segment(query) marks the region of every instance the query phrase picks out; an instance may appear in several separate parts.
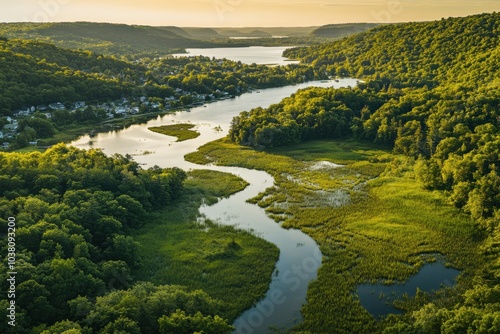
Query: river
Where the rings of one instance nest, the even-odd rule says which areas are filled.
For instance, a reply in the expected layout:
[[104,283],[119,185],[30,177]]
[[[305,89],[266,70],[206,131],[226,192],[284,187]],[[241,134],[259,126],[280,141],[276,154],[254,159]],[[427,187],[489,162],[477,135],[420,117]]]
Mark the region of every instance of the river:
[[[151,120],[147,124],[135,125],[123,130],[99,134],[92,138],[84,136],[73,142],[73,146],[86,149],[93,148],[102,148],[106,154],[131,154],[137,162],[149,167],[156,165],[163,167],[179,167],[186,170],[195,169],[208,169],[236,174],[251,184],[244,190],[218,202],[214,205],[200,207],[200,214],[213,221],[252,231],[258,236],[277,245],[281,251],[270,286],[264,298],[253,307],[246,311],[235,321],[236,333],[265,333],[270,326],[289,328],[301,320],[301,307],[306,301],[306,293],[309,282],[317,277],[317,270],[321,264],[321,254],[315,241],[307,235],[298,230],[287,230],[282,228],[265,214],[265,211],[256,205],[247,203],[246,200],[255,196],[274,184],[274,179],[267,172],[234,167],[197,165],[184,160],[184,155],[194,151],[203,144],[227,136],[232,118],[242,112],[259,106],[266,107],[290,95],[299,89],[312,86],[325,87],[343,87],[356,85],[356,79],[342,79],[338,81],[318,81],[277,88],[263,89],[257,92],[244,94],[233,99],[218,101],[186,111],[173,113]],[[181,142],[175,142],[175,138],[151,132],[148,127],[177,123],[193,123],[201,135],[197,138]]]

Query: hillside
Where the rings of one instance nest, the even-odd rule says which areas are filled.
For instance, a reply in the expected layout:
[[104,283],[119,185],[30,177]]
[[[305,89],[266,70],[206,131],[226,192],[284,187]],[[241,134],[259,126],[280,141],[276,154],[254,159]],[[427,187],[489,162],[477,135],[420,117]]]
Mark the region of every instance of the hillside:
[[154,54],[163,55],[181,49],[189,47],[208,47],[212,44],[190,38],[188,33],[179,28],[173,27],[163,27],[135,26],[120,24],[78,22],[74,23],[0,23],[0,35],[12,38],[35,39],[48,41],[62,47],[74,49],[89,50],[108,55],[129,55]]
[[485,83],[494,79],[499,70],[495,61],[499,55],[500,14],[494,13],[461,18],[451,18],[433,22],[411,23],[384,26],[331,43],[319,45],[309,48],[299,48],[287,51],[285,55],[319,67],[324,67],[331,75],[382,78],[388,78],[392,85],[402,86],[435,85],[441,83],[460,80],[466,86],[478,86],[477,79]]
[[255,35],[255,31],[256,32],[263,36],[278,36],[301,37],[307,37],[316,27],[244,27],[240,28],[213,28],[221,35],[227,37],[245,37],[254,36],[259,37],[259,35]]
[[[313,65],[316,70],[334,76],[353,76],[364,80],[356,88],[336,89],[311,88],[301,91],[266,109],[258,108],[243,114],[233,120],[229,139],[240,144],[267,149],[304,142],[313,139],[333,139],[346,138],[375,142],[393,150],[394,157],[385,172],[392,178],[383,182],[393,182],[402,178],[410,179],[428,192],[428,196],[440,194],[446,197],[448,204],[457,207],[474,222],[476,230],[469,240],[482,242],[476,253],[487,260],[473,260],[482,267],[471,277],[463,276],[465,284],[447,301],[434,304],[427,295],[413,300],[414,305],[407,314],[398,319],[389,317],[378,323],[383,333],[498,333],[500,269],[498,260],[500,253],[500,105],[500,13],[493,13],[460,18],[451,18],[433,22],[411,23],[384,26],[337,41],[307,48],[298,48],[285,52],[285,56]],[[308,296],[309,303],[304,309],[304,324],[299,328],[313,332],[328,332],[328,328],[347,328],[338,333],[350,333],[347,329],[362,323],[359,319],[360,314],[345,315],[345,308],[340,310],[333,307],[331,314],[338,312],[343,318],[331,316],[327,321],[321,314],[326,293],[315,288]],[[405,196],[398,199],[398,205],[414,204],[411,215],[420,208]],[[433,226],[438,223],[436,219],[426,221]],[[461,232],[452,228],[453,237]],[[327,243],[324,247],[339,247]]]
[[218,34],[219,33],[215,30],[210,28],[182,28],[182,30],[189,34],[191,37],[196,39],[203,40],[210,40],[220,38],[222,38],[222,36]]
[[339,38],[349,36],[358,33],[363,32],[372,28],[379,26],[379,24],[373,23],[352,23],[350,24],[334,24],[322,26],[312,31],[311,35],[315,37],[330,38]]
[[[44,42],[19,40],[0,40],[0,104],[0,115],[11,115],[15,109],[57,102],[117,98],[130,90],[138,76],[137,71],[139,67],[112,57],[104,57],[96,55],[89,51],[75,51],[58,47]],[[121,75],[122,79],[118,79]]]

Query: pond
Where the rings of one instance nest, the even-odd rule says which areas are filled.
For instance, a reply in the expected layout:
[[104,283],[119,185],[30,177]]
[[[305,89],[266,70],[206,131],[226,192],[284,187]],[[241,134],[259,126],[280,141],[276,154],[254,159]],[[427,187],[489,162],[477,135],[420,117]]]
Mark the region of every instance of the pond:
[[219,48],[197,48],[185,49],[189,53],[177,54],[172,55],[177,57],[196,56],[206,56],[212,58],[222,59],[225,58],[234,61],[240,61],[245,64],[251,64],[253,63],[263,65],[283,65],[299,63],[299,61],[289,60],[282,56],[283,51],[294,46],[282,47],[274,47],[253,46],[249,47]]
[[423,266],[418,273],[414,275],[403,284],[383,285],[385,284],[363,284],[358,286],[357,292],[362,306],[375,317],[379,317],[394,313],[401,313],[401,311],[392,306],[392,302],[406,294],[410,297],[414,297],[416,293],[417,288],[425,292],[432,292],[444,287],[451,287],[456,283],[456,279],[460,272],[459,270],[453,268],[445,267],[439,260],[438,262],[428,263]]

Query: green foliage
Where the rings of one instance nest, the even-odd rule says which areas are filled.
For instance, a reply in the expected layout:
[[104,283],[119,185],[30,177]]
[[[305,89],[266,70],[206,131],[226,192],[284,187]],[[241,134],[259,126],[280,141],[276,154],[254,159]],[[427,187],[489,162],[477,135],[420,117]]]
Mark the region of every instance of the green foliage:
[[177,141],[183,141],[196,138],[200,135],[199,132],[191,130],[196,125],[188,124],[175,124],[171,125],[166,125],[158,127],[149,127],[148,129],[155,132],[169,136],[177,137]]
[[[16,321],[16,328],[0,327],[4,333],[148,333],[168,332],[172,327],[176,333],[183,328],[189,332],[226,333],[233,329],[226,319],[232,320],[261,297],[267,289],[278,253],[276,247],[246,232],[208,223],[205,228],[195,223],[199,206],[206,199],[211,202],[245,188],[248,184],[234,175],[208,171],[193,171],[188,175],[178,168],[164,169],[156,167],[145,170],[128,158],[118,155],[107,157],[99,150],[85,151],[59,144],[42,153],[0,153],[0,217],[16,217]],[[6,295],[8,269],[3,262],[1,292]],[[0,251],[7,253],[7,238],[1,238]],[[6,231],[7,220],[1,218],[2,229]],[[155,283],[137,283],[137,278]]]
[[42,42],[13,39],[5,42],[0,42],[0,70],[1,74],[0,87],[2,94],[0,101],[0,113],[9,116],[14,109],[58,102],[68,102],[80,100],[92,100],[117,98],[124,94],[129,94],[132,81],[129,77],[119,81],[115,76],[128,75],[135,70],[135,66],[112,57],[105,57],[99,56],[89,51],[73,51]]
[[197,332],[199,329],[203,329],[203,333],[212,334],[217,334],[230,333],[235,328],[232,326],[227,324],[224,320],[217,316],[214,317],[210,316],[205,317],[199,312],[192,316],[188,315],[183,311],[178,310],[169,317],[165,316],[159,319],[159,333],[164,334],[189,334]]
[[[381,150],[375,145],[352,140],[310,141],[284,148],[276,148],[264,152],[237,145],[229,141],[220,140],[203,146],[196,152],[185,157],[191,161],[246,167],[266,170],[275,177],[275,186],[251,201],[265,208],[268,213],[285,227],[302,229],[318,242],[324,256],[317,280],[310,284],[308,292],[308,302],[303,308],[304,322],[293,330],[315,333],[329,333],[333,327],[337,333],[381,333],[387,326],[387,333],[420,333],[409,323],[404,323],[401,316],[395,322],[388,319],[378,322],[364,310],[355,294],[357,285],[382,280],[403,281],[416,272],[425,261],[425,253],[442,253],[452,266],[465,270],[464,276],[473,275],[476,269],[481,268],[485,257],[477,254],[479,232],[470,219],[448,204],[446,197],[439,193],[423,190],[415,178],[411,158],[393,156]],[[455,305],[460,299],[460,289],[465,290],[471,282],[466,279],[459,288],[427,297],[441,307]],[[423,306],[421,300],[416,299],[398,306],[409,312],[416,310]],[[392,167],[392,158],[398,158],[393,164],[399,166],[399,171]]]
[[223,301],[220,316],[232,320],[264,295],[267,290],[275,264],[279,256],[279,251],[275,246],[245,231],[237,230],[229,226],[220,226],[209,221],[201,223],[198,219],[198,209],[201,203],[214,203],[221,197],[226,197],[245,188],[248,184],[238,177],[230,174],[206,170],[189,171],[185,186],[183,200],[170,207],[151,216],[148,224],[134,233],[134,240],[139,243],[139,253],[143,263],[141,267],[133,272],[138,279],[151,281],[158,284],[165,282],[188,286],[195,289],[202,289],[215,298]]
[[[161,313],[149,322],[127,311],[115,312],[108,322],[96,324],[89,318],[100,305],[100,298],[113,305],[110,291],[129,288],[133,281],[131,270],[141,266],[138,245],[129,234],[131,230],[143,226],[148,219],[151,208],[164,208],[182,195],[186,173],[178,169],[162,169],[157,167],[146,170],[140,168],[138,164],[122,156],[106,157],[100,150],[85,151],[59,144],[42,153],[0,153],[0,170],[2,187],[0,197],[1,217],[16,216],[16,269],[20,272],[16,277],[16,306],[19,318],[16,330],[32,333],[36,328],[53,333],[61,333],[68,330],[85,333],[100,332],[149,332],[143,328],[157,325],[157,319],[170,313]],[[188,314],[194,315],[199,311],[211,316],[215,323],[225,323],[221,319],[213,317],[211,305],[201,309],[190,309]],[[4,261],[1,287],[6,296],[6,265]],[[2,238],[0,249],[6,253],[8,247],[7,238]],[[176,304],[171,311],[187,310],[182,304]],[[1,222],[5,232],[7,222],[3,217]],[[116,306],[117,310],[128,309],[127,305]]]
[[[320,270],[318,281],[310,286],[308,305],[304,308],[305,322],[299,329],[326,332],[332,327],[339,331],[399,333],[485,333],[498,331],[498,299],[493,301],[499,282],[498,247],[494,246],[499,234],[500,173],[499,92],[499,44],[500,14],[494,13],[429,22],[387,25],[331,43],[286,51],[284,56],[299,59],[330,75],[362,77],[366,80],[350,91],[362,104],[354,109],[343,96],[334,100],[332,90],[305,90],[265,110],[255,109],[234,119],[229,139],[241,144],[266,148],[300,142],[312,128],[321,136],[322,118],[313,116],[315,109],[326,104],[319,103],[310,107],[300,100],[307,94],[349,107],[351,115],[342,126],[345,135],[369,139],[389,146],[396,152],[410,158],[398,157],[388,164],[385,176],[369,183],[369,196],[358,203],[351,192],[352,204],[344,209],[337,210],[330,222],[324,215],[298,214],[305,209],[288,208],[279,212],[287,217],[293,214],[303,219],[287,218],[284,223],[309,231],[321,244],[323,253],[335,262],[334,267],[327,261]],[[390,267],[390,249],[402,244],[409,245],[417,241],[412,250],[430,247],[427,251],[444,253],[456,263],[470,267],[475,260],[479,271],[470,273],[474,283],[466,285],[452,297],[431,305],[415,299],[412,305],[402,307],[414,311],[412,317],[388,318],[373,327],[357,304],[347,295],[360,275],[375,274],[371,279],[390,278],[405,271],[402,267],[389,274],[380,272]],[[212,147],[209,155],[205,150],[192,156],[225,163],[235,163],[235,158]],[[363,270],[364,259],[372,256],[380,242],[384,243],[384,262],[369,270]],[[339,304],[352,312],[320,317],[329,306]],[[484,230],[490,233],[480,256],[474,254]],[[474,220],[475,227],[463,216],[448,207],[447,203],[455,205]],[[371,254],[365,254],[356,240],[362,234]],[[327,105],[325,113],[332,112],[338,119],[346,114]],[[409,233],[407,241],[397,230],[402,222]],[[302,193],[299,203],[311,199],[301,192],[288,189],[289,194]],[[255,200],[266,207],[274,201],[268,197],[265,201]],[[300,123],[294,120],[308,116],[311,123]],[[445,194],[419,190],[420,185],[429,190],[442,190]],[[276,125],[291,120],[296,122],[278,129]],[[303,223],[311,217],[318,217],[319,223]],[[335,291],[325,291],[327,286],[334,281]],[[277,202],[279,191],[269,191]],[[331,131],[321,138],[333,137],[337,132]],[[236,164],[248,165],[241,156]],[[479,302],[477,295],[483,295],[486,302]],[[379,105],[366,103],[367,97]],[[337,237],[348,232],[349,238]],[[294,133],[293,141],[285,139]],[[406,254],[401,248],[397,254]],[[283,194],[284,184],[279,183]],[[292,201],[287,194],[287,203]],[[328,124],[339,124],[334,120]]]
[[234,118],[229,137],[237,143],[264,148],[293,144],[312,138],[335,138],[346,136],[365,138],[393,147],[394,152],[417,158],[421,156],[417,169],[417,175],[427,189],[448,190],[452,203],[467,212],[490,231],[498,225],[500,166],[500,136],[498,128],[500,97],[498,89],[500,68],[493,60],[499,57],[498,36],[500,17],[498,13],[421,23],[412,23],[382,26],[361,34],[311,48],[286,51],[285,55],[296,57],[332,75],[362,76],[367,79],[356,88],[340,90],[311,88],[300,92],[276,105],[263,110],[258,108]]

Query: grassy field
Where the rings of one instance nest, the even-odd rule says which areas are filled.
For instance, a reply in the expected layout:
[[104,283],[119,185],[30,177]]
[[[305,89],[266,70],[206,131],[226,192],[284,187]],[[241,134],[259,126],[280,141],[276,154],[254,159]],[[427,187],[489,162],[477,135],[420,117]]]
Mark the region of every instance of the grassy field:
[[157,284],[174,284],[183,285],[193,289],[202,289],[212,296],[225,302],[224,317],[232,320],[264,295],[268,288],[273,270],[279,255],[277,247],[249,233],[226,226],[221,226],[208,222],[202,223],[197,221],[199,207],[203,200],[213,204],[218,198],[228,196],[245,188],[248,184],[241,179],[230,174],[203,170],[195,170],[190,172],[185,184],[186,190],[184,195],[174,206],[153,215],[147,225],[134,235],[135,241],[139,243],[142,267],[134,273],[138,280],[152,281]]
[[171,125],[167,125],[156,127],[149,127],[148,129],[154,132],[170,136],[177,137],[177,141],[183,141],[196,138],[200,135],[199,132],[191,130],[196,125],[188,124],[175,124]]
[[[436,304],[453,303],[458,292],[469,284],[471,275],[480,266],[482,261],[477,252],[480,236],[471,220],[449,204],[445,196],[440,193],[425,191],[415,179],[412,160],[390,154],[380,147],[352,140],[338,141],[315,141],[265,152],[238,146],[223,139],[203,146],[198,151],[187,156],[188,160],[204,163],[214,163],[266,170],[275,177],[276,184],[252,201],[266,209],[269,215],[287,227],[299,228],[313,237],[320,245],[324,258],[317,280],[311,283],[308,292],[308,303],[303,308],[304,322],[296,329],[316,333],[329,333],[333,329],[338,333],[370,333],[379,331],[383,322],[391,321],[392,316],[378,322],[361,306],[355,292],[358,284],[378,281],[392,283],[405,280],[417,272],[427,259],[429,253],[439,253],[445,255],[448,265],[463,270],[458,285],[445,294],[427,295],[425,301],[432,299]],[[397,304],[409,311],[420,306],[422,299]]]

